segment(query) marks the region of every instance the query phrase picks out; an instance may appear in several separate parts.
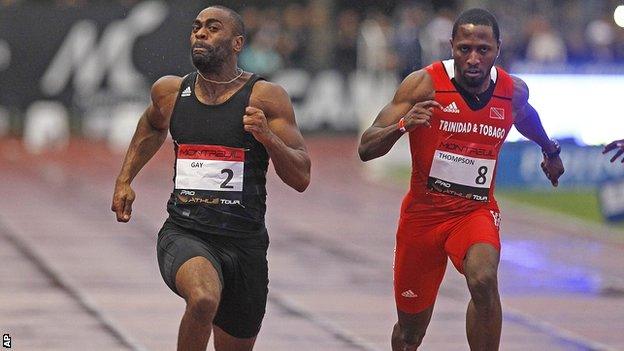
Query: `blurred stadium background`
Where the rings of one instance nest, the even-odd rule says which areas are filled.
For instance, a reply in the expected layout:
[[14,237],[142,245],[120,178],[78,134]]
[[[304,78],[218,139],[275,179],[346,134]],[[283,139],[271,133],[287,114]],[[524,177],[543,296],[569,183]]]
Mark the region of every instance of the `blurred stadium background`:
[[[524,78],[531,89],[531,102],[541,114],[546,131],[563,142],[567,171],[562,180],[562,187],[582,188],[581,200],[596,198],[593,189],[607,178],[623,176],[624,168],[611,166],[604,157],[598,157],[599,144],[622,138],[620,97],[624,88],[624,41],[623,16],[624,2],[618,0],[480,1],[330,1],[258,1],[222,2],[241,12],[247,25],[248,35],[247,47],[241,56],[241,65],[285,86],[294,102],[300,127],[308,133],[344,133],[354,135],[367,126],[402,78],[410,72],[449,55],[448,37],[454,18],[464,7],[485,6],[496,14],[501,25],[503,44],[499,64],[507,70]],[[0,137],[21,137],[29,151],[40,152],[51,145],[64,146],[69,135],[108,142],[115,151],[123,150],[131,136],[133,124],[146,103],[150,84],[165,74],[182,75],[191,71],[187,38],[190,18],[209,3],[204,1],[165,2],[133,1],[34,1],[2,0],[0,6]],[[500,167],[499,186],[515,188],[538,188],[547,185],[536,166],[539,150],[522,142],[508,147]],[[403,165],[408,157],[404,146],[380,162]],[[601,220],[597,208],[591,208],[589,219]],[[513,130],[508,141],[522,141],[521,136]]]
[[[531,102],[539,112],[547,132],[561,141],[566,171],[556,191],[551,190],[539,167],[540,150],[513,132],[505,146],[499,166],[497,193],[518,216],[511,219],[508,262],[525,262],[523,273],[512,273],[508,281],[534,279],[532,263],[542,268],[552,261],[536,263],[538,253],[548,256],[558,240],[571,243],[569,257],[582,256],[590,251],[598,257],[607,256],[608,265],[562,260],[558,268],[539,273],[545,277],[529,294],[580,294],[576,304],[593,294],[610,298],[594,313],[535,317],[553,301],[541,300],[530,309],[518,301],[521,311],[504,317],[533,331],[544,332],[550,341],[502,349],[595,350],[624,348],[624,341],[616,332],[624,323],[622,276],[614,273],[624,249],[624,226],[619,222],[624,216],[624,167],[601,154],[602,144],[624,137],[622,97],[624,89],[624,0],[479,0],[433,1],[312,0],[186,1],[0,0],[0,163],[4,184],[1,193],[6,203],[0,212],[0,227],[6,247],[16,246],[24,257],[0,251],[3,262],[22,259],[59,280],[53,247],[37,248],[40,233],[59,224],[46,207],[29,203],[43,196],[81,198],[80,193],[63,191],[75,184],[98,199],[101,214],[82,224],[87,232],[105,222],[112,230],[132,233],[137,227],[118,229],[106,209],[106,201],[137,120],[148,102],[150,84],[165,74],[183,75],[191,71],[188,40],[191,22],[199,10],[211,4],[223,4],[240,12],[247,26],[248,40],[239,64],[286,87],[294,103],[298,123],[312,146],[317,183],[330,178],[329,188],[305,196],[306,201],[325,201],[335,195],[350,206],[365,206],[370,213],[379,214],[364,202],[391,203],[376,234],[388,237],[389,250],[401,193],[405,189],[410,160],[405,139],[388,156],[364,166],[354,158],[358,138],[406,74],[450,55],[449,38],[455,16],[467,7],[485,7],[499,19],[503,44],[498,64],[526,80],[531,90]],[[353,311],[339,313],[306,316],[316,328],[344,342],[342,346],[306,346],[304,350],[382,350],[386,329],[376,334],[359,334],[361,315],[349,326],[336,321]],[[155,218],[136,220],[155,234],[164,212],[164,203],[169,185],[171,153],[167,149],[139,179],[147,183],[142,190],[163,200],[142,203]],[[289,248],[286,234],[275,239],[274,285],[286,292],[298,291],[278,274],[289,261],[279,253]],[[321,215],[314,221],[306,218],[308,238],[299,237],[295,244],[327,237],[317,229],[333,225],[334,231],[345,230],[339,220]],[[86,300],[86,310],[107,311],[89,304],[96,292],[71,275],[56,284]],[[434,349],[466,349],[465,343],[444,344],[444,340],[462,340],[460,322],[457,336],[444,333],[445,318],[434,332]],[[271,303],[295,314],[323,307],[274,297]],[[585,324],[577,330],[563,319],[603,317],[605,328],[592,334]],[[0,308],[15,307],[14,317],[29,306],[29,299],[15,299],[15,291],[0,288],[6,299]],[[122,313],[108,311],[120,324],[107,327],[122,340],[134,330]],[[25,230],[27,219],[12,215],[39,210],[41,225]],[[535,235],[523,232],[548,227],[551,241],[529,244]],[[375,241],[371,242],[355,260],[375,263]],[[11,272],[21,269],[13,264],[0,271],[17,282],[24,275]],[[352,172],[348,165],[358,169],[357,187],[344,181],[343,176]],[[454,310],[440,307],[449,318],[462,319],[460,303]],[[275,196],[282,201],[296,201],[296,197],[276,187]],[[154,335],[134,334],[134,338],[152,340],[151,349],[161,349]],[[12,324],[0,313],[0,331],[9,333]],[[31,199],[17,190],[35,188],[39,195]],[[171,347],[176,320],[172,320],[166,336]],[[448,297],[462,290],[457,276]],[[517,281],[503,287],[503,293],[518,289]],[[288,206],[272,205],[282,211],[300,215]],[[346,189],[373,194],[355,198]],[[291,230],[287,225],[273,224],[277,232]],[[278,344],[261,344],[264,350],[279,349]],[[391,308],[391,295],[387,293],[382,301]],[[518,339],[532,333],[522,330],[514,334]],[[64,345],[47,349],[79,349]],[[376,328],[390,328],[389,320]],[[149,286],[160,283],[156,274]],[[323,259],[324,247],[317,254]]]

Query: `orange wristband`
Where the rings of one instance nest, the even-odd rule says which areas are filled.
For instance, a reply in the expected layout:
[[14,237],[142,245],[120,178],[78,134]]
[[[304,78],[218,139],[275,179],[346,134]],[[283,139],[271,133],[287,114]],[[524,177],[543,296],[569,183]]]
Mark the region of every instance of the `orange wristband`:
[[398,125],[398,129],[401,133],[405,133],[407,131],[405,127],[405,122],[403,117],[399,120]]

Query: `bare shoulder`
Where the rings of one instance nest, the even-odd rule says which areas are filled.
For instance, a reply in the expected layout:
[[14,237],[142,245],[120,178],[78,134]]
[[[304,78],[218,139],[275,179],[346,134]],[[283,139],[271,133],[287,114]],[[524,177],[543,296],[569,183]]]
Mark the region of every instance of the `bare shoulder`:
[[255,83],[250,98],[250,105],[258,108],[271,115],[280,115],[285,112],[292,111],[292,106],[289,95],[281,85],[262,80]]
[[183,78],[176,76],[163,76],[152,85],[151,92],[151,98],[152,102],[148,111],[147,118],[152,126],[159,129],[168,129],[170,119]]
[[271,82],[261,80],[256,82],[254,86],[252,91],[251,98],[265,100],[272,100],[285,98],[289,98],[287,93],[285,89],[281,85]]
[[529,96],[529,89],[526,83],[520,78],[516,76],[512,75],[511,76],[513,83],[513,88],[512,103],[514,108],[516,109],[524,107],[527,104]]
[[170,95],[176,95],[180,88],[183,78],[178,76],[168,75],[160,78],[152,85],[151,92],[152,100],[157,103],[159,102],[155,100],[159,100]]
[[421,69],[410,74],[402,81],[395,95],[394,100],[396,102],[409,102],[411,105],[419,102],[433,99],[435,91],[434,89],[433,82],[429,73],[425,70]]

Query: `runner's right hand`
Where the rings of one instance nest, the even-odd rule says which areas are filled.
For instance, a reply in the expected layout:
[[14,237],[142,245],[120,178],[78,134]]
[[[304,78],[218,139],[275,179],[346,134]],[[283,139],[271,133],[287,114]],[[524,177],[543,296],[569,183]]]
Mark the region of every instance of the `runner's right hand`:
[[434,106],[441,109],[444,108],[437,102],[433,100],[427,100],[415,104],[403,117],[405,124],[405,128],[408,132],[418,127],[423,125],[427,127],[431,127],[430,119],[433,113]]
[[128,222],[131,217],[132,208],[132,204],[135,199],[135,193],[128,183],[118,182],[115,184],[115,188],[112,203],[111,210],[116,213],[117,221],[120,222]]
[[[618,150],[610,160],[611,163],[615,162],[623,153],[624,155],[624,139],[620,140],[618,140],[614,141],[607,145],[605,147],[601,153],[605,154],[613,150]],[[621,163],[624,163],[624,156],[621,161]]]

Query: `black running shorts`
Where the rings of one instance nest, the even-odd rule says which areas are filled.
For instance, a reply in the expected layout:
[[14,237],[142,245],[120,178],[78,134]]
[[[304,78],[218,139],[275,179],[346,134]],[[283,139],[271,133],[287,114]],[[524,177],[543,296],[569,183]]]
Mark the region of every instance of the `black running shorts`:
[[269,242],[266,230],[263,235],[247,239],[225,237],[196,232],[179,226],[167,220],[158,234],[157,249],[157,254],[160,271],[165,282],[174,293],[178,294],[175,284],[175,277],[178,270],[183,263],[196,256],[204,257],[210,261],[220,276],[222,287],[222,292],[219,307],[213,323],[232,336],[239,338],[251,338],[258,334],[265,312],[268,290],[268,268],[266,256]]

